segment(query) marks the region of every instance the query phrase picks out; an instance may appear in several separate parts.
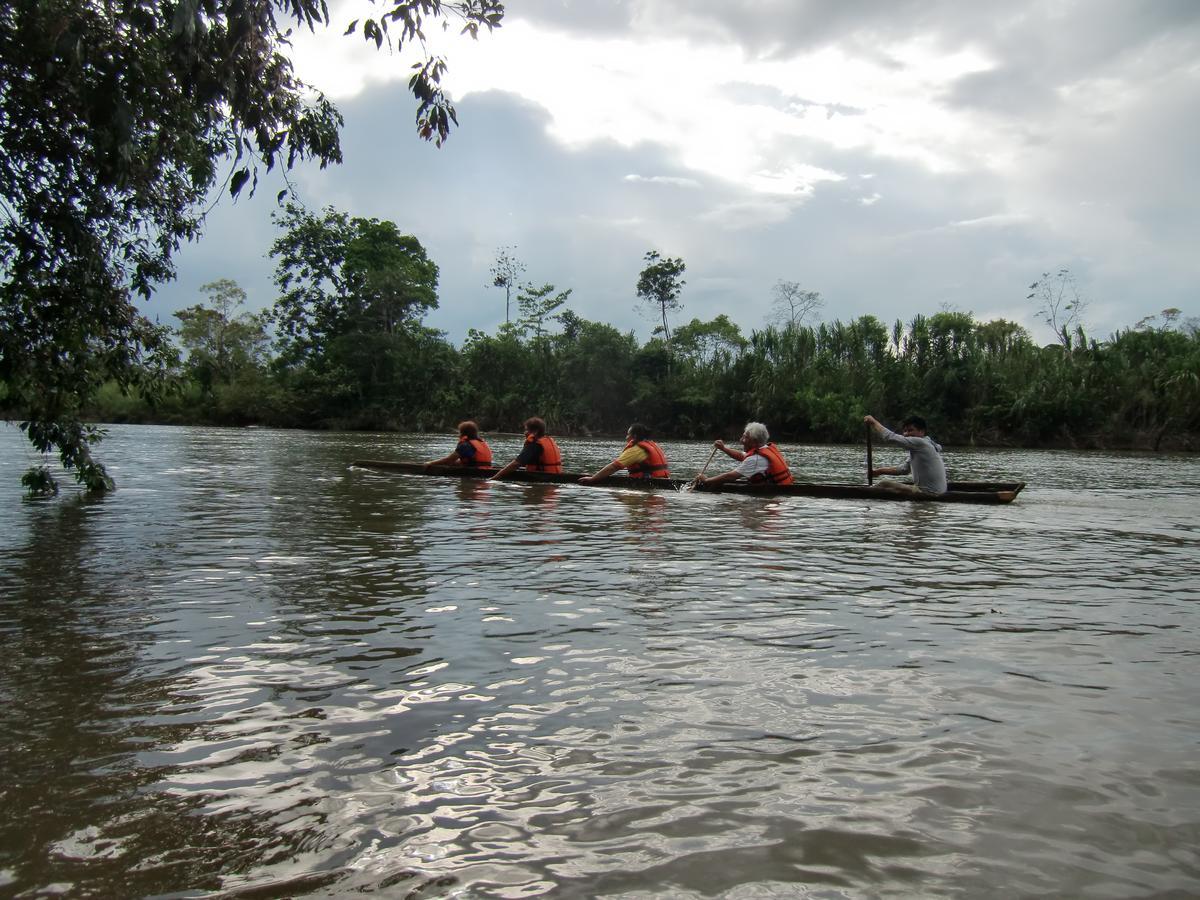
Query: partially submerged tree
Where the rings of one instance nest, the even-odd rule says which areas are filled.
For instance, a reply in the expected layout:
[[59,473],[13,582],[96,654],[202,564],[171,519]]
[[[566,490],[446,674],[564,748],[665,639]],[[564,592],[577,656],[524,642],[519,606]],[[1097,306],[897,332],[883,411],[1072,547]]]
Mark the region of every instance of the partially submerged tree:
[[679,298],[683,287],[686,283],[682,278],[686,266],[681,258],[664,258],[656,251],[646,252],[644,258],[647,265],[641,272],[637,284],[637,296],[642,300],[658,308],[661,318],[661,331],[668,346],[671,338],[667,313],[682,308]]
[[[100,435],[79,422],[83,407],[101,383],[114,381],[123,388],[148,388],[172,352],[165,331],[143,318],[130,298],[173,276],[172,257],[182,242],[200,236],[209,191],[219,184],[234,196],[256,187],[259,173],[313,159],[322,166],[341,161],[338,133],[343,120],[331,103],[295,77],[288,36],[294,26],[314,30],[329,24],[325,0],[131,0],[118,4],[92,0],[25,0],[0,5],[0,401],[5,419],[18,419],[38,451],[57,449],[62,464],[93,491],[112,483],[89,449]],[[457,15],[468,34],[499,26],[504,10],[499,0],[387,0],[380,14],[350,25],[371,43],[399,47],[422,41],[424,28]],[[409,86],[418,101],[417,131],[440,145],[457,118],[441,87],[445,60],[428,58],[416,64]]]

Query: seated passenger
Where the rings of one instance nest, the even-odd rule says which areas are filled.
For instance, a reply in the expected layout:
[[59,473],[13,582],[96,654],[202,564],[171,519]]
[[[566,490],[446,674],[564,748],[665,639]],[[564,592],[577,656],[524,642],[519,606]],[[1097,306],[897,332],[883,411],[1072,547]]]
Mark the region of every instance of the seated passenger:
[[594,484],[610,476],[621,469],[627,469],[631,478],[668,478],[670,473],[665,455],[657,443],[650,439],[650,431],[645,425],[635,423],[629,426],[625,448],[616,459],[592,475],[581,477],[579,483]]
[[727,447],[722,440],[715,441],[713,447],[742,462],[734,469],[716,476],[706,477],[702,474],[696,477],[696,488],[745,479],[752,483],[770,483],[784,485],[793,483],[793,479],[786,461],[776,446],[770,442],[768,430],[762,423],[749,422],[740,439],[744,452]]
[[541,471],[551,473],[561,473],[562,469],[560,452],[554,440],[546,435],[546,423],[540,417],[531,417],[525,421],[525,443],[519,455],[494,474],[491,478],[502,478],[520,467],[531,472]]
[[477,424],[473,421],[467,420],[458,424],[459,442],[453,451],[444,457],[427,462],[426,466],[441,465],[458,465],[482,468],[492,468],[493,454],[488,444],[480,438]]
[[908,450],[908,460],[900,466],[871,469],[871,475],[912,475],[914,484],[888,479],[879,482],[878,486],[894,490],[934,494],[946,493],[947,479],[945,464],[941,454],[941,447],[928,436],[926,421],[920,416],[910,416],[903,421],[901,434],[893,433],[870,415],[866,415],[864,421],[873,427],[883,440],[900,445]]

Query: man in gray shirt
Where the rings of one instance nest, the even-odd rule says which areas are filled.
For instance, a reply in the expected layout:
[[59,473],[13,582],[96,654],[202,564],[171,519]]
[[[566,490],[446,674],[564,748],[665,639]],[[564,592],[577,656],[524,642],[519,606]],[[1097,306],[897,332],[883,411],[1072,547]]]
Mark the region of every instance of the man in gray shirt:
[[911,475],[915,484],[909,485],[903,482],[888,480],[881,482],[879,486],[899,490],[908,490],[934,494],[944,493],[947,489],[947,479],[945,465],[941,455],[941,447],[926,435],[926,421],[918,416],[911,416],[905,419],[902,425],[902,432],[898,434],[886,428],[871,415],[866,415],[864,421],[873,427],[883,440],[905,447],[909,452],[909,459],[902,466],[873,469],[871,473],[873,477],[879,475]]

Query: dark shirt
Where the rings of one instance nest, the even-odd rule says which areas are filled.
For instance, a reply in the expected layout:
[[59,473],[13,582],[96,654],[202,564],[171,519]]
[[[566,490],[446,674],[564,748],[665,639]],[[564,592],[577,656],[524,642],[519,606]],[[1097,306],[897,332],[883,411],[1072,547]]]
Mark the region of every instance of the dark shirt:
[[455,447],[455,453],[460,459],[464,465],[471,466],[475,466],[475,459],[477,452],[476,447],[468,441],[462,441]]
[[543,454],[543,446],[539,443],[534,441],[526,443],[517,458],[518,463],[523,466],[534,465],[539,464]]

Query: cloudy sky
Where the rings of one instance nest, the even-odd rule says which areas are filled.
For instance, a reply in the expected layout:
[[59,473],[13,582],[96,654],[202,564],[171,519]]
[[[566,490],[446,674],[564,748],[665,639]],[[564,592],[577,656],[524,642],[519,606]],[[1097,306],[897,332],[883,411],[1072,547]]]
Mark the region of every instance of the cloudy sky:
[[[824,297],[826,321],[875,314],[887,322],[952,309],[1022,322],[1042,341],[1051,337],[1026,294],[1040,273],[1068,267],[1086,301],[1088,331],[1101,338],[1169,306],[1200,316],[1200,2],[1181,0],[1014,0],[998,5],[929,0],[512,0],[501,29],[476,41],[438,35],[461,125],[441,150],[416,138],[406,60],[341,35],[355,12],[348,3],[331,3],[332,28],[296,41],[296,69],[337,103],[345,117],[342,166],[293,174],[301,199],[313,210],[330,204],[355,216],[389,219],[418,237],[441,268],[440,307],[426,321],[459,343],[470,327],[492,332],[504,318],[504,298],[487,273],[503,245],[527,265],[526,281],[573,289],[569,306],[580,315],[649,337],[654,320],[636,301],[635,284],[647,250],[684,259],[688,269],[678,322],[727,314],[747,333],[768,319],[774,283],[792,280]],[[274,301],[268,249],[277,232],[269,217],[279,185],[268,183],[252,201],[217,203],[204,239],[180,253],[178,281],[161,289],[148,311],[175,325],[171,312],[201,300],[200,285],[224,276],[239,281],[256,309]]]

